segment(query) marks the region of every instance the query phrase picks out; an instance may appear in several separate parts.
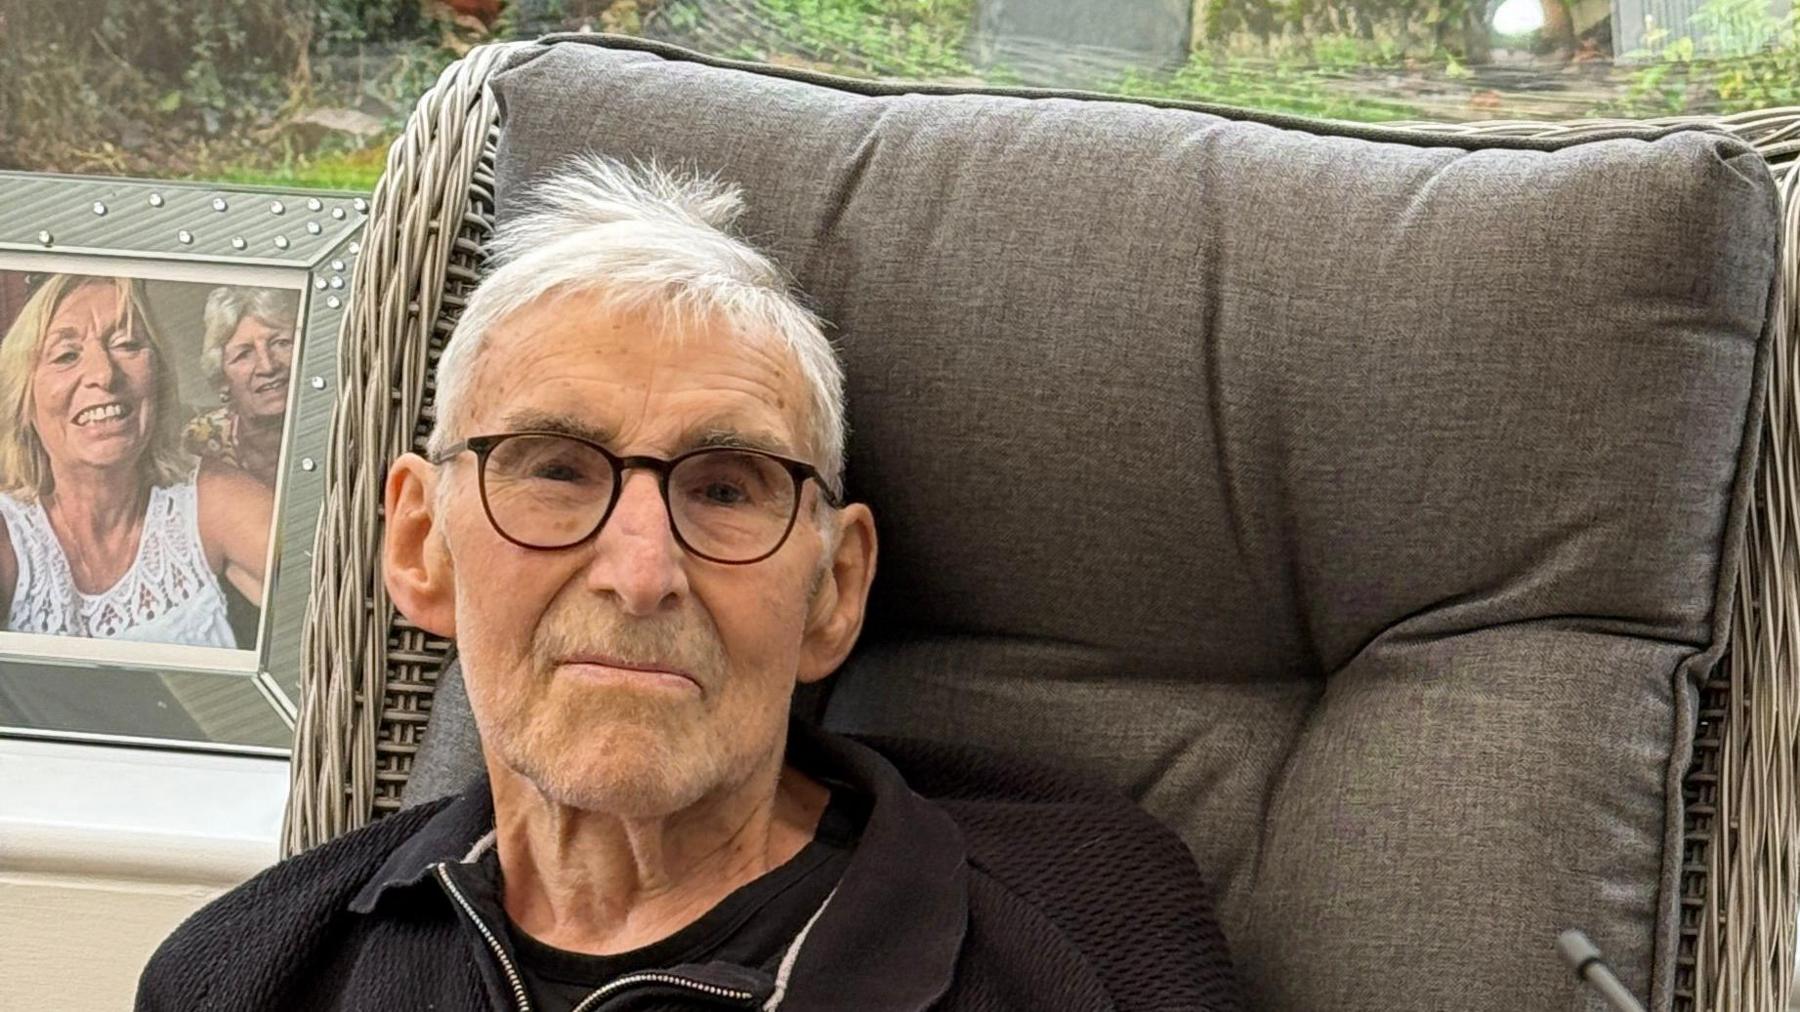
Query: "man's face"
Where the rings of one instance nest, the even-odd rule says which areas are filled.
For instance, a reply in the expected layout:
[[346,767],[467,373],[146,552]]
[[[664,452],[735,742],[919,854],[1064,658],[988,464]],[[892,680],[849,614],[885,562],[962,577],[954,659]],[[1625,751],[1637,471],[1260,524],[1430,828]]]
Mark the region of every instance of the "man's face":
[[[649,817],[675,812],[760,770],[781,750],[809,604],[824,549],[813,508],[819,490],[809,481],[792,535],[772,557],[736,567],[688,556],[674,539],[654,473],[627,471],[616,507],[595,539],[553,552],[522,548],[500,537],[482,510],[474,453],[462,453],[443,466],[439,518],[454,570],[455,630],[472,707],[489,756],[528,778],[550,799],[582,808]],[[686,325],[680,334],[664,334],[653,316],[610,316],[590,294],[550,295],[495,327],[472,378],[463,436],[555,427],[585,433],[618,455],[675,456],[705,438],[733,435],[806,460],[806,385],[787,352],[741,340],[722,325]]]

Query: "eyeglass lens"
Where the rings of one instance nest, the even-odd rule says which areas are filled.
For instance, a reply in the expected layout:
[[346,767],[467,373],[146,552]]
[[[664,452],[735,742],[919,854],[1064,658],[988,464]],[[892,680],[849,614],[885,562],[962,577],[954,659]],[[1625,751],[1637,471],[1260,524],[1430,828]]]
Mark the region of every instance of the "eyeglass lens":
[[[616,476],[610,460],[591,445],[555,435],[518,435],[499,441],[488,454],[482,478],[489,514],[501,533],[514,541],[540,548],[563,548],[583,540],[595,530],[612,500]],[[750,560],[771,552],[780,542],[795,518],[797,486],[788,470],[774,459],[752,452],[718,448],[684,457],[672,468],[667,485],[668,509],[678,536],[695,552],[722,561]]]

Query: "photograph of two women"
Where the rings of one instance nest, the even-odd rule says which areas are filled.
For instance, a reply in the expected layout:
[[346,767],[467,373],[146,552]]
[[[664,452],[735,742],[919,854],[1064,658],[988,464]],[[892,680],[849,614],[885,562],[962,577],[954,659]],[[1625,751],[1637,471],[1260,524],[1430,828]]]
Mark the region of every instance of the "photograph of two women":
[[295,355],[301,292],[293,289],[95,274],[51,273],[0,269],[0,630],[4,633],[256,650],[270,564],[275,501]]

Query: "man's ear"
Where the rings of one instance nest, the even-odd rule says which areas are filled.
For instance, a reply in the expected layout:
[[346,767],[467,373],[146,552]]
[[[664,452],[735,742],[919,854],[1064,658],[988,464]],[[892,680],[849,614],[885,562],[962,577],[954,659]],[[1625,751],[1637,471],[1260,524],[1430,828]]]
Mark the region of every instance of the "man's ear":
[[386,588],[396,607],[419,627],[446,638],[455,638],[455,601],[454,566],[445,541],[441,517],[436,515],[436,482],[442,477],[436,468],[417,454],[409,453],[398,458],[391,467],[385,485],[385,531],[383,545],[383,569]]
[[862,629],[868,594],[876,568],[877,540],[872,513],[866,505],[857,502],[844,507],[834,519],[841,525],[836,548],[810,604],[797,678],[802,683],[817,682],[836,670],[850,653]]

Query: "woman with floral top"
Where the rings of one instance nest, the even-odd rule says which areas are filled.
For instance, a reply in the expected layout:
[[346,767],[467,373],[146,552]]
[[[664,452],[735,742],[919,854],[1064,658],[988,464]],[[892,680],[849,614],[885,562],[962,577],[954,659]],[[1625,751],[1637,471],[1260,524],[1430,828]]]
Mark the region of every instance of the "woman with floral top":
[[298,293],[287,290],[241,286],[222,286],[214,289],[205,303],[201,364],[218,391],[222,406],[191,421],[186,429],[186,449],[204,460],[215,460],[241,469],[271,488],[275,485],[287,400],[298,308]]

